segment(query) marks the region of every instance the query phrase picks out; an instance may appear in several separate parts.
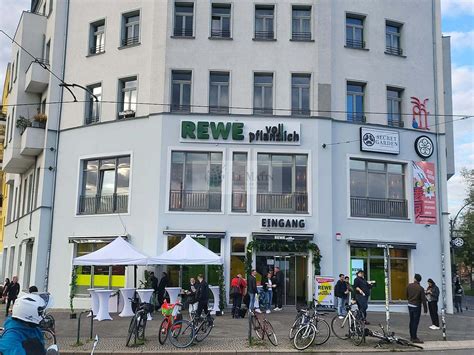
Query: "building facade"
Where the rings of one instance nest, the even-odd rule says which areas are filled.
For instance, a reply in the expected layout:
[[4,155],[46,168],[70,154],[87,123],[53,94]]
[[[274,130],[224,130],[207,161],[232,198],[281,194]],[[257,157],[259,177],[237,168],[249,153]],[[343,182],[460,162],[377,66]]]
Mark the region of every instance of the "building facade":
[[[371,297],[371,307],[377,309],[385,297],[383,285],[383,245],[390,244],[390,299],[396,309],[404,309],[405,286],[416,272],[442,283],[441,253],[449,266],[449,243],[446,225],[447,198],[446,183],[453,170],[451,114],[449,40],[441,36],[439,1],[277,1],[122,1],[112,8],[104,1],[87,8],[77,1],[68,3],[64,82],[85,86],[88,91],[74,90],[79,102],[63,104],[60,111],[60,134],[55,171],[50,275],[55,276],[48,286],[59,307],[67,307],[73,258],[96,250],[118,236],[123,236],[147,255],[158,255],[189,234],[223,257],[225,282],[228,291],[231,277],[253,266],[260,275],[279,265],[285,274],[285,304],[292,305],[312,299],[315,274],[332,276],[362,268],[378,284]],[[132,269],[112,267],[78,267],[76,307],[88,306],[87,287],[119,288],[133,285]],[[203,272],[212,285],[219,281],[214,267],[155,267],[169,272],[172,286],[186,286],[189,277]],[[71,99],[65,90],[63,100]]]

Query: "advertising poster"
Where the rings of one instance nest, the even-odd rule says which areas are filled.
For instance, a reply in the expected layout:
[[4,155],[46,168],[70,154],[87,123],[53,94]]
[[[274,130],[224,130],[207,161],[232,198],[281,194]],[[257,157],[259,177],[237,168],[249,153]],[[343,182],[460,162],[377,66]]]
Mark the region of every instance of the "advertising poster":
[[418,224],[422,224],[437,225],[436,195],[435,180],[435,167],[434,163],[423,161],[419,162],[412,162],[413,168],[414,190],[414,201],[415,223]]
[[314,298],[323,306],[327,306],[331,307],[334,306],[334,281],[335,281],[334,277],[319,276],[315,276],[315,289]]

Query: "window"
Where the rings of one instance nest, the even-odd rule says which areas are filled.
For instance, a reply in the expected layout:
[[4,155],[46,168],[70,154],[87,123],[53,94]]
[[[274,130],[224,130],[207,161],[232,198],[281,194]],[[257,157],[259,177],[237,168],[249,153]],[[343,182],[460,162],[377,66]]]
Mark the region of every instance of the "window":
[[10,247],[9,266],[9,271],[8,275],[13,275],[14,271],[13,269],[15,254],[15,246],[11,246],[13,247]]
[[292,74],[292,115],[310,115],[310,90],[311,74]]
[[400,127],[404,127],[403,120],[401,114],[402,94],[402,90],[400,89],[393,88],[387,87],[387,102],[388,124],[389,126]]
[[307,155],[272,154],[259,153],[257,157],[257,212],[268,213],[308,213],[307,179],[308,166],[308,159]]
[[24,216],[27,210],[26,207],[27,200],[26,199],[27,195],[28,177],[24,180],[23,186],[22,207],[21,211],[22,211],[21,215]]
[[14,82],[16,82],[17,78],[19,63],[19,52],[17,52],[16,55],[16,67],[14,67],[14,71],[15,75],[14,78]]
[[29,182],[28,187],[28,196],[27,211],[28,213],[32,211],[33,207],[32,205],[33,197],[33,183],[34,175],[32,174],[30,174],[28,181]]
[[191,152],[173,151],[171,157],[170,202],[169,209],[175,211],[204,211],[221,212],[222,168],[222,153],[218,152]]
[[293,6],[292,11],[292,40],[297,41],[308,41],[312,39],[311,28],[311,6]]
[[360,122],[365,122],[364,108],[364,104],[365,84],[361,83],[347,82],[347,105],[346,109],[347,113],[347,120],[353,122],[362,123]]
[[209,113],[229,113],[229,73],[223,72],[210,72],[210,82],[209,105]]
[[[380,248],[373,248],[351,247],[351,270],[363,269],[366,273],[366,279],[371,280],[376,282],[376,287],[372,287],[370,300],[375,301],[381,301],[385,300],[385,288],[382,286],[385,284],[384,267],[384,251]],[[408,275],[408,250],[404,249],[395,249],[390,249],[390,253],[388,266],[390,279],[389,300],[393,302],[406,300],[406,286],[409,282]],[[353,271],[351,283],[355,277],[355,271]]]
[[246,237],[231,237],[231,247],[230,270],[230,277],[229,284],[236,275],[241,274],[245,279],[245,257]]
[[191,71],[172,71],[172,85],[171,112],[190,112],[191,100],[191,87],[192,75]]
[[191,3],[175,3],[175,13],[174,36],[177,37],[193,37],[193,19],[194,5]]
[[7,142],[11,142],[13,135],[13,131],[14,127],[16,124],[15,111],[15,107],[13,107],[12,110],[12,114],[10,124],[9,141]]
[[89,54],[97,54],[105,52],[105,20],[100,20],[95,22],[90,25],[90,47]]
[[132,77],[128,78],[119,80],[119,110],[118,119],[125,118],[135,117],[136,112],[137,100],[137,77]]
[[401,25],[391,22],[386,22],[386,54],[399,55],[399,56],[403,55],[403,51],[401,47]]
[[353,15],[346,15],[346,46],[352,48],[356,48],[361,49],[365,48],[364,33],[364,17]]
[[108,158],[88,160],[83,161],[82,184],[81,194],[79,204],[79,214],[96,214],[119,213],[126,213],[128,210],[130,167],[130,156],[122,156]]
[[[94,123],[99,122],[100,118],[100,105],[102,90],[101,84],[97,84],[86,87],[90,91],[86,93],[86,109],[85,124],[90,124]],[[97,99],[99,101],[96,101],[96,97]]]
[[233,162],[232,171],[232,212],[247,212],[247,153],[235,152],[234,151],[233,156],[232,164]]
[[52,13],[53,9],[53,0],[49,0],[49,9],[48,16]]
[[37,168],[36,173],[35,190],[34,205],[36,208],[39,207],[38,200],[39,190],[40,172],[40,168]]
[[407,201],[405,195],[405,165],[397,163],[391,163],[350,159],[350,185],[351,207],[351,216],[356,217],[385,218],[402,219],[407,218]]
[[20,218],[21,216],[20,211],[21,213],[21,208],[20,210],[21,204],[21,200],[22,188],[21,181],[19,187],[16,188],[16,219]]
[[50,64],[50,50],[51,40],[49,40],[46,44],[45,48],[44,61],[45,64]]
[[231,4],[212,4],[211,27],[211,38],[231,38]]
[[273,114],[273,73],[254,73],[254,114]]
[[[125,266],[77,266],[76,272],[77,276],[77,294],[82,295],[89,295],[88,288],[118,289],[125,287]],[[108,244],[104,242],[98,243],[89,243],[77,243],[76,246],[75,257],[83,256],[96,251]]]
[[132,45],[139,44],[140,32],[140,11],[135,11],[130,13],[124,14],[122,17],[123,28],[122,29],[122,46],[128,46]]
[[255,39],[260,40],[274,40],[274,5],[267,6],[257,5],[255,8]]

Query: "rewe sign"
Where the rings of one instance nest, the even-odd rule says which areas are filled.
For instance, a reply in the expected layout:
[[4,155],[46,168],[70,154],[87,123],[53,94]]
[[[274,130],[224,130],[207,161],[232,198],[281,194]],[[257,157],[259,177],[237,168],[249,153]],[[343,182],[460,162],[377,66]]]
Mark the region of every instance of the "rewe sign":
[[246,121],[236,121],[232,122],[220,121],[194,120],[182,120],[180,123],[180,142],[223,143],[258,144],[269,144],[300,145],[300,123],[293,122],[285,123]]

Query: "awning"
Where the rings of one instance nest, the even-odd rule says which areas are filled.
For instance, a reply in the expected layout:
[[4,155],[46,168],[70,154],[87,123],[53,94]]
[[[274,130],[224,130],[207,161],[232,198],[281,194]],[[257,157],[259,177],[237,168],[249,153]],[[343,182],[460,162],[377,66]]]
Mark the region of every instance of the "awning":
[[298,233],[283,233],[261,232],[253,232],[252,235],[253,239],[264,240],[271,240],[294,241],[313,241],[314,237],[314,234],[306,233],[308,234]]
[[184,238],[188,236],[192,238],[225,238],[227,232],[223,231],[201,231],[191,230],[193,231],[185,230],[166,230],[162,232],[166,235],[170,235],[177,236]]
[[116,239],[116,238],[120,236],[123,240],[128,240],[128,236],[126,235],[115,235],[111,236],[72,236],[68,237],[69,243],[79,243],[77,244],[84,243],[109,243]]
[[348,240],[348,242],[351,246],[355,247],[372,248],[384,248],[387,243],[390,247],[401,249],[416,249],[416,243],[398,242],[391,241],[369,240]]

